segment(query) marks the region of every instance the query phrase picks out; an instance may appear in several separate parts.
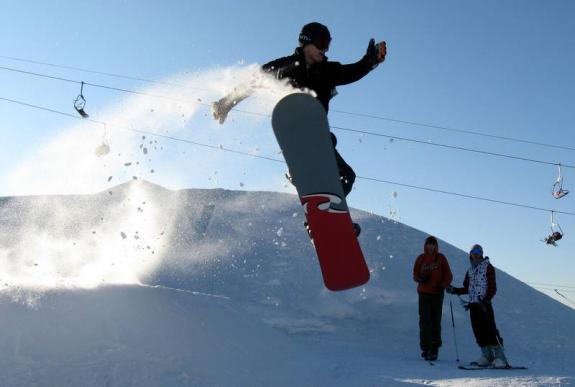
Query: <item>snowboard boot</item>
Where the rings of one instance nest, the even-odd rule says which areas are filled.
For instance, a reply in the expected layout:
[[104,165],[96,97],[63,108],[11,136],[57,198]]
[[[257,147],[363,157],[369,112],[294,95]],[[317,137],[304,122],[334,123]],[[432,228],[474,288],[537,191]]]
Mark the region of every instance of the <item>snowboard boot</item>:
[[492,348],[491,346],[487,345],[488,346],[481,347],[482,353],[482,354],[479,359],[475,362],[478,366],[482,367],[486,367],[490,365],[494,358]]
[[494,359],[493,360],[493,366],[497,368],[504,368],[508,366],[508,363],[506,358],[502,347],[500,346],[494,346],[492,347]]
[[359,236],[361,232],[361,228],[359,224],[354,222],[353,224],[352,222],[353,226],[353,227],[356,237],[360,237]]

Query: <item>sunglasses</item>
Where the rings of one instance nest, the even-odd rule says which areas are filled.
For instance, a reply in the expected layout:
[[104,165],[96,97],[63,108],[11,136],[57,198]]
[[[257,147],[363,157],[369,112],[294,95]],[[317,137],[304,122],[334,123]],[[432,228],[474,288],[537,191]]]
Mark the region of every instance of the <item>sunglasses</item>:
[[473,250],[469,253],[472,255],[481,255],[483,254],[482,250],[476,249]]
[[320,39],[316,39],[312,44],[317,48],[320,50],[325,50],[329,49],[329,47],[331,40],[330,38],[318,38]]

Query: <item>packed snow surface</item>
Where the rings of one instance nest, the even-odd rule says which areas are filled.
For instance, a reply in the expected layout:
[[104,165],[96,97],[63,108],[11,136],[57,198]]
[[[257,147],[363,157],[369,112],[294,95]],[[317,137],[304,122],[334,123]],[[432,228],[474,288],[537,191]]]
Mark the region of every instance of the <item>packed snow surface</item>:
[[[456,337],[461,361],[472,361],[479,355],[466,313],[455,296],[445,296],[440,358],[433,366],[419,358],[417,299],[411,268],[428,234],[389,219],[353,209],[352,215],[362,226],[361,244],[371,271],[371,280],[366,286],[335,294],[324,288],[313,247],[302,224],[304,218],[297,197],[289,194],[216,190],[170,190],[139,180],[90,195],[0,197],[0,371],[3,386],[405,386],[414,385],[461,386],[561,386],[575,383],[575,311],[498,270],[498,292],[493,305],[510,363],[530,367],[526,370],[495,370],[465,371],[457,369],[450,304],[454,312]],[[440,250],[448,257],[457,284],[461,283],[469,262],[466,253],[440,240]],[[505,257],[490,256],[495,267]]]

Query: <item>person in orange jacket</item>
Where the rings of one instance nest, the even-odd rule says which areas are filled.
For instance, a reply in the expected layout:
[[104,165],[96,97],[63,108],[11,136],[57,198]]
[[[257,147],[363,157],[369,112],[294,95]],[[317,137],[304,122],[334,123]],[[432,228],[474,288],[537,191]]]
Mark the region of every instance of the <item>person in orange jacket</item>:
[[438,355],[438,349],[442,346],[441,331],[442,307],[443,307],[444,291],[450,284],[453,278],[449,264],[445,256],[439,252],[438,242],[435,237],[430,236],[425,240],[424,249],[424,253],[418,256],[415,262],[413,270],[413,279],[418,283],[417,290],[419,297],[419,319],[421,356],[426,360],[432,361],[437,359]]

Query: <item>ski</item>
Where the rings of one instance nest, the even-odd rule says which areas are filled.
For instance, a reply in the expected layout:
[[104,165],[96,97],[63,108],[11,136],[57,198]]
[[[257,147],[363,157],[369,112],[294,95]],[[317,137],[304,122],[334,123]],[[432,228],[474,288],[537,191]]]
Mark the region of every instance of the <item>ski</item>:
[[458,368],[464,370],[524,370],[529,368],[522,366],[513,366],[509,365],[502,367],[496,367],[492,365],[486,366],[480,366],[476,364],[471,363],[467,365],[459,365]]

